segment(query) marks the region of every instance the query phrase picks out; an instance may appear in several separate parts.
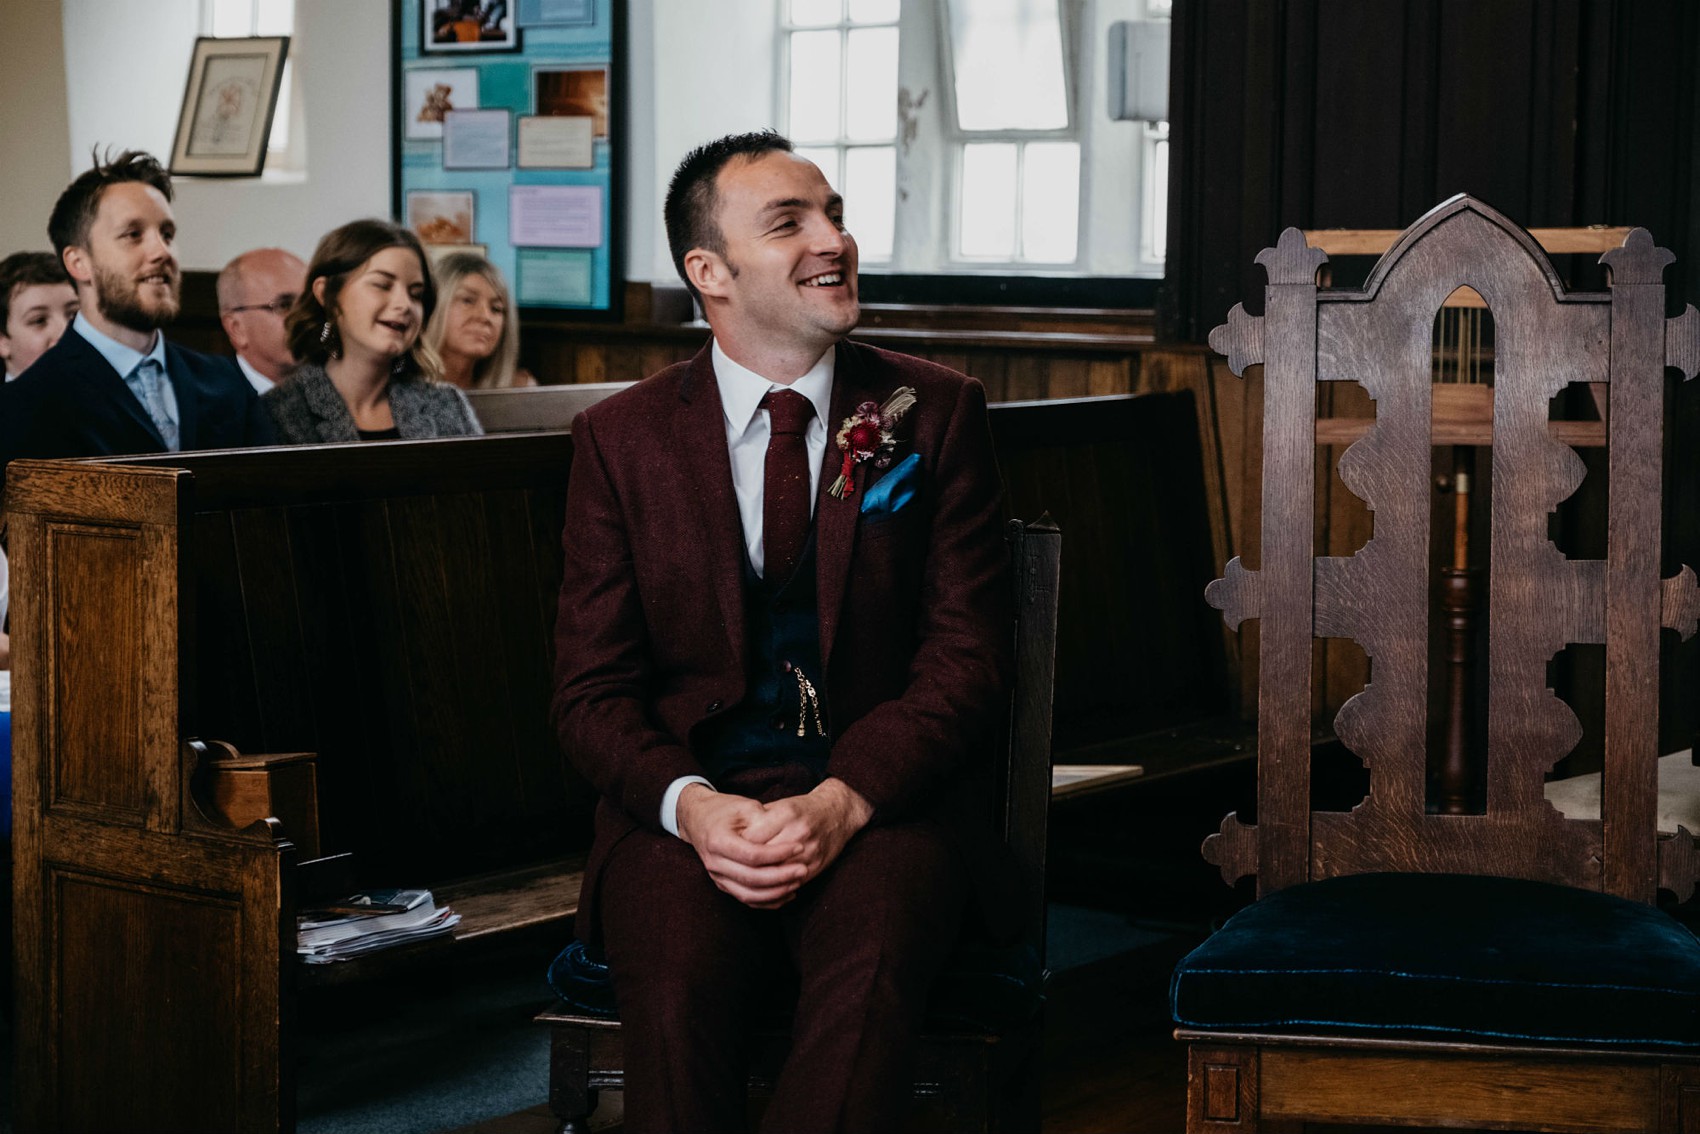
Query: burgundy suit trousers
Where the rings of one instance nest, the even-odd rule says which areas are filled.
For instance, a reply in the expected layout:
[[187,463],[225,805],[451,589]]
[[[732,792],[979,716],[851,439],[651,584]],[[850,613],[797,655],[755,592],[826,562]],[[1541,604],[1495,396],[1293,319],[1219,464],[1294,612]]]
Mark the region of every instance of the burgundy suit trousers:
[[[626,1042],[625,1127],[632,1134],[743,1131],[750,1028],[773,1015],[774,985],[797,987],[792,1047],[761,1126],[773,1132],[891,1131],[903,1128],[915,1044],[929,990],[959,932],[968,885],[961,857],[942,830],[926,822],[864,828],[835,862],[779,911],[754,911],[717,889],[691,847],[680,839],[639,829],[625,836],[608,855],[599,910]],[[721,787],[767,801],[808,790],[807,772],[795,767],[742,772]]]

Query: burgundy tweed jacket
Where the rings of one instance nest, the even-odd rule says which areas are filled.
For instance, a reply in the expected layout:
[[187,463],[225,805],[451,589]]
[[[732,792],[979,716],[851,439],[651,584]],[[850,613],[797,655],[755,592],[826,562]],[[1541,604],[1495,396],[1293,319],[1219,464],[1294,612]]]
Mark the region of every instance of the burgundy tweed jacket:
[[[819,622],[831,751],[827,769],[874,805],[873,823],[933,815],[957,832],[976,869],[982,906],[1004,906],[992,863],[989,813],[981,809],[975,770],[985,768],[1010,669],[1011,612],[1001,524],[1000,489],[981,384],[933,363],[847,341],[838,344],[832,410],[815,514]],[[704,772],[693,752],[693,732],[745,696],[742,533],[710,349],[698,353],[579,415],[564,526],[565,561],[556,632],[556,687],[551,716],[565,753],[601,794],[581,905],[580,935],[595,941],[595,891],[601,864],[617,841],[639,826],[658,831],[661,798],[673,779]],[[858,466],[855,495],[836,499],[826,492],[840,468],[836,429],[864,400],[880,403],[904,384],[915,388],[918,401],[896,429],[895,461],[921,454],[920,494],[896,514],[862,516],[862,493],[882,474],[869,463]]]

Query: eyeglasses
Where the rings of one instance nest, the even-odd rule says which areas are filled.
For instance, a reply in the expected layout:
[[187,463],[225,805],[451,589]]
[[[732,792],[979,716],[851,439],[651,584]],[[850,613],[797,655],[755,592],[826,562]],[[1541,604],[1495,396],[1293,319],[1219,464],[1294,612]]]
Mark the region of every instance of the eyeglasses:
[[297,296],[287,294],[279,296],[269,303],[241,305],[227,309],[226,313],[237,313],[256,310],[265,310],[281,316],[286,314],[296,301]]

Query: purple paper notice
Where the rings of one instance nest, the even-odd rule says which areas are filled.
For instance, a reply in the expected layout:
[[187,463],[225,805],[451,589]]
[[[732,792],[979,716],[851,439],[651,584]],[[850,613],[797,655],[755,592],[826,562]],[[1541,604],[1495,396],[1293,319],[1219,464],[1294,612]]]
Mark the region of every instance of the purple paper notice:
[[517,185],[511,187],[509,204],[510,242],[517,247],[593,248],[602,245],[602,228],[603,190],[596,186]]

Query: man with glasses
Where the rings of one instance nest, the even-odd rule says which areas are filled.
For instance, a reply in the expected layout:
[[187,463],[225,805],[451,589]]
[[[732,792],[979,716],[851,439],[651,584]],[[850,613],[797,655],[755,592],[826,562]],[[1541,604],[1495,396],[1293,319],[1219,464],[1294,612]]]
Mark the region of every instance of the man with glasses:
[[304,287],[307,266],[295,255],[278,247],[247,251],[231,260],[217,276],[217,293],[221,323],[235,351],[238,365],[257,393],[264,393],[279,382],[296,361],[289,351],[283,318]]

